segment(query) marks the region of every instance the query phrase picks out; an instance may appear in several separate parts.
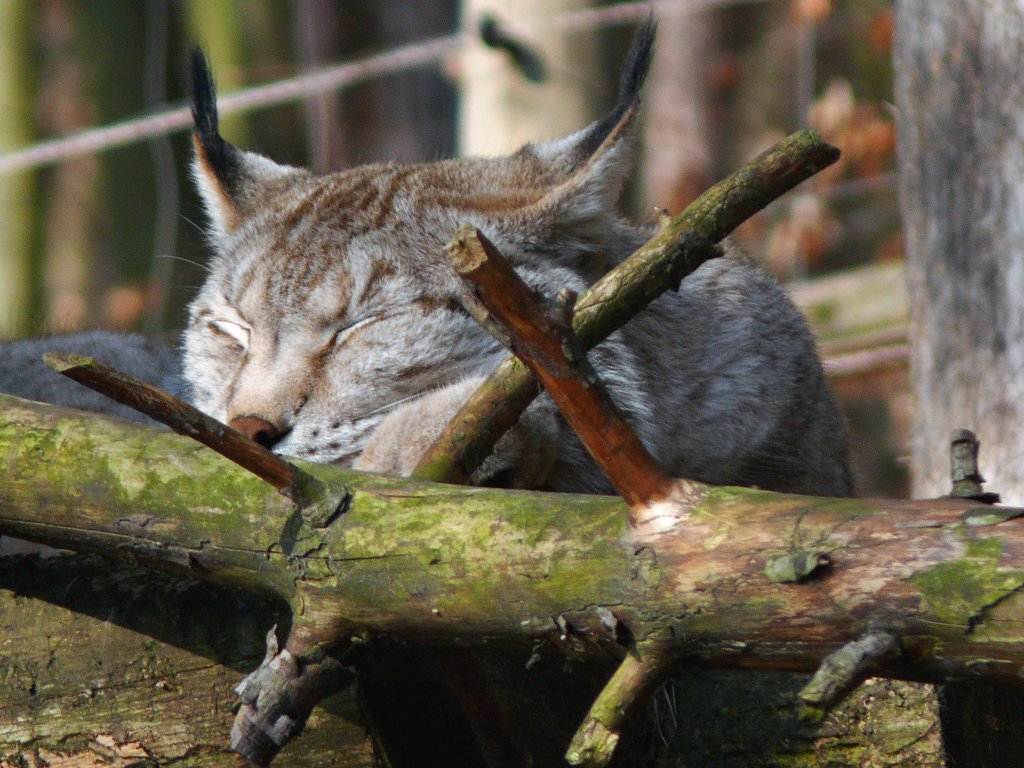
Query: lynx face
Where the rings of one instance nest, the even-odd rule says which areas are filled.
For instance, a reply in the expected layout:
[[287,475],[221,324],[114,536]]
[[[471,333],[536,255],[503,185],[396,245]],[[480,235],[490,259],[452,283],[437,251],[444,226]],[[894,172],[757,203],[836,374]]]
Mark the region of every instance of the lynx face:
[[371,165],[322,177],[237,149],[219,137],[212,83],[201,53],[193,56],[196,180],[210,218],[210,237],[216,252],[207,281],[190,307],[190,323],[185,334],[185,372],[198,408],[239,428],[278,452],[324,462],[352,463],[375,428],[391,412],[424,395],[492,368],[504,353],[459,307],[460,284],[442,249],[460,225],[474,224],[496,242],[530,284],[552,293],[564,286],[581,290],[600,270],[599,263],[622,249],[617,241],[636,237],[614,214],[614,205],[631,153],[629,135],[638,89],[649,61],[650,40],[634,54],[621,101],[613,115],[564,140],[524,148],[505,158],[457,160],[413,166]]
[[352,461],[371,431],[393,406],[455,381],[488,365],[499,349],[457,305],[458,283],[445,271],[443,222],[435,235],[409,202],[432,170],[376,167],[319,179],[297,172],[224,240],[210,276],[191,309],[191,322],[186,335],[187,371],[198,407],[227,423],[248,416],[270,423],[277,438],[263,436],[277,451],[320,461]]

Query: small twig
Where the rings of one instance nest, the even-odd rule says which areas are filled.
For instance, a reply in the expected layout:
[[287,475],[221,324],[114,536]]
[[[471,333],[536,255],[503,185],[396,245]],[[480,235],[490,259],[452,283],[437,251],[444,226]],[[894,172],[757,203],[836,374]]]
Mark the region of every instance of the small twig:
[[301,732],[314,706],[325,697],[343,688],[355,678],[353,672],[335,657],[321,652],[308,655],[298,660],[287,648],[280,650],[275,627],[267,633],[265,658],[258,668],[247,676],[235,689],[241,703],[231,730],[231,749],[256,766],[267,766],[284,745]]
[[620,739],[623,726],[635,710],[650,697],[668,675],[669,664],[664,650],[656,647],[644,652],[642,657],[633,651],[627,656],[600,693],[573,738],[565,757],[569,764],[591,768],[601,768],[609,763]]
[[957,429],[952,432],[950,450],[952,489],[949,495],[954,498],[965,498],[992,504],[1000,502],[1000,494],[983,491],[985,479],[980,472],[978,461],[980,442],[972,431],[965,429]]
[[85,356],[59,353],[46,353],[43,360],[51,369],[165,424],[176,432],[196,440],[265,481],[299,506],[306,521],[314,527],[323,527],[343,509],[348,497],[347,489],[334,487],[316,478],[261,446],[240,432],[212,418],[190,405],[155,387]]
[[822,356],[823,369],[830,379],[850,378],[869,375],[882,371],[895,368],[905,368],[909,359],[909,345],[903,343],[864,349],[838,355]]
[[888,630],[871,630],[862,637],[845,645],[825,658],[812,678],[798,694],[798,715],[800,719],[809,722],[819,722],[851,691],[881,667],[898,656],[900,652],[900,643],[896,634]]
[[[584,350],[594,347],[663,292],[677,288],[681,280],[718,252],[708,246],[723,239],[737,226],[789,190],[839,159],[839,150],[822,141],[817,132],[805,130],[792,135],[708,190],[677,216],[666,219],[660,231],[651,240],[585,292],[578,301],[572,325]],[[453,483],[466,482],[476,468],[488,457],[494,446],[541,390],[536,380],[521,362],[511,357],[502,362],[460,410],[443,433],[425,455],[413,476],[423,479]]]
[[458,273],[467,282],[480,306],[471,308],[471,312],[518,356],[541,382],[625,501],[632,507],[640,507],[667,498],[674,481],[654,460],[616,407],[583,353],[569,324],[575,296],[565,293],[556,306],[543,306],[540,298],[527,286],[490,241],[475,228],[463,228],[446,248]]

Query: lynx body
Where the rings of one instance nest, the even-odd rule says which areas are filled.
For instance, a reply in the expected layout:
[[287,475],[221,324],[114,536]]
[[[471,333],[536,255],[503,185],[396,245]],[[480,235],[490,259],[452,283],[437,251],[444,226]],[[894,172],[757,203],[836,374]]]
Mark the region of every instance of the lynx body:
[[[616,213],[617,197],[632,163],[638,93],[650,61],[653,28],[648,28],[633,47],[616,107],[608,117],[564,139],[525,147],[506,157],[461,159],[418,165],[370,165],[319,177],[236,148],[219,137],[213,84],[201,53],[194,55],[195,178],[208,212],[214,254],[209,277],[191,306],[183,366],[197,406],[285,455],[406,474],[453,414],[505,353],[459,306],[461,284],[443,254],[446,241],[464,223],[478,227],[500,248],[531,286],[551,296],[563,287],[581,291],[650,236],[648,229],[629,224]],[[720,484],[743,484],[796,492],[843,495],[851,492],[843,424],[831,398],[805,322],[773,280],[732,253],[705,265],[590,354],[593,364],[655,458],[674,474]],[[557,490],[608,491],[607,483],[547,398],[542,397],[529,409],[474,480]]]

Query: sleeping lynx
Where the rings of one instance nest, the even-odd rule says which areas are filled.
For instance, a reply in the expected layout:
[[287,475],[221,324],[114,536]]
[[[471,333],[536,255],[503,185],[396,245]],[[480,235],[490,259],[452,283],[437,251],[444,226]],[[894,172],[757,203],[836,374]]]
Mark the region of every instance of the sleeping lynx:
[[[194,174],[210,220],[209,235],[215,250],[208,278],[190,308],[190,323],[184,334],[184,378],[196,406],[283,454],[386,472],[407,473],[469,394],[506,353],[458,305],[462,285],[445,258],[444,244],[463,223],[477,226],[493,241],[533,287],[551,296],[564,286],[579,291],[648,238],[649,229],[629,224],[616,214],[615,203],[633,156],[638,93],[650,62],[654,24],[649,24],[634,43],[615,109],[604,119],[562,140],[526,146],[508,157],[459,159],[420,165],[371,165],[320,177],[239,149],[220,138],[212,80],[201,52],[193,55]],[[843,425],[827,388],[808,328],[772,279],[732,253],[706,264],[590,354],[616,401],[654,455],[673,474],[720,484],[741,484],[802,493],[843,496],[851,492]],[[473,480],[555,490],[608,492],[610,487],[548,399],[542,397],[525,413]],[[47,372],[36,362],[0,366],[0,390],[96,409],[95,396]],[[162,357],[137,337],[82,336],[42,346],[87,352],[117,364],[101,347]],[[3,350],[9,360],[24,358],[30,347]]]
[[[609,116],[566,138],[525,147],[504,158],[468,158],[417,165],[369,165],[320,177],[237,148],[219,136],[214,87],[201,52],[193,55],[194,174],[209,217],[214,256],[209,276],[193,303],[184,340],[184,370],[197,406],[283,454],[388,472],[409,473],[421,453],[505,352],[459,307],[460,284],[442,249],[459,226],[472,223],[493,240],[531,286],[551,296],[564,286],[579,291],[648,238],[651,233],[618,217],[614,206],[633,157],[638,93],[650,62],[654,25],[648,25],[631,51],[617,106]],[[772,280],[731,253],[704,266],[590,354],[594,365],[654,456],[675,474],[719,484],[744,484],[795,492],[842,495],[852,492],[842,426],[803,319]],[[541,398],[527,412],[473,479],[478,483],[500,479],[514,486],[579,491],[608,491],[607,483],[547,398]]]

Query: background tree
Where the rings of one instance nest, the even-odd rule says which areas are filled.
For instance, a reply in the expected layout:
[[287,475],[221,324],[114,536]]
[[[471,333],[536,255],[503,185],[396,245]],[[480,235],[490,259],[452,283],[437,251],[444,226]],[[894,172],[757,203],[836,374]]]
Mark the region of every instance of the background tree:
[[[27,328],[32,294],[31,227],[30,211],[34,203],[34,178],[27,172],[0,179],[0,250],[5,256],[0,262],[0,336],[16,335]],[[29,87],[25,74],[29,67],[28,43],[29,3],[16,0],[0,3],[0,59],[0,151],[9,151],[29,141],[32,135],[27,94]]]
[[[921,497],[943,492],[948,465],[943,448],[954,428],[970,428],[981,438],[983,473],[1008,504],[1024,502],[1024,301],[1024,210],[1021,181],[1024,176],[1023,82],[1020,65],[1024,57],[1024,8],[1015,0],[954,1],[901,0],[897,1],[896,94],[900,132],[900,182],[911,306],[911,378],[915,400],[912,449],[913,493]],[[1024,699],[1016,692],[962,685],[946,687],[943,694],[943,732],[955,766],[998,766],[1019,764],[1024,741],[1016,724],[1024,713]]]
[[[536,20],[549,14],[582,9],[594,4],[589,0],[507,0],[464,0],[460,12],[462,25],[470,40],[459,61],[460,88],[458,126],[459,150],[462,155],[510,153],[526,142],[558,138],[572,133],[599,116],[595,104],[606,89],[596,33],[591,29],[566,29]],[[481,24],[489,25],[487,35],[481,34]]]

